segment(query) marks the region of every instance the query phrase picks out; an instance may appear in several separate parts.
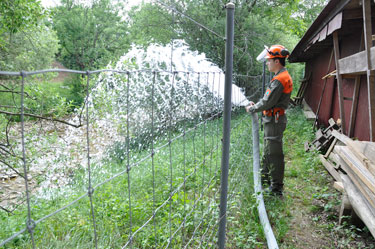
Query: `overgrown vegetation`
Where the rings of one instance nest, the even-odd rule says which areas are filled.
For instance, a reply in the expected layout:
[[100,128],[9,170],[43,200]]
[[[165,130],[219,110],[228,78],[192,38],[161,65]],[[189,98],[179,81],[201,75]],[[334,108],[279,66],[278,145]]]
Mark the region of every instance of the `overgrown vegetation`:
[[296,108],[289,111],[288,121],[289,121],[287,128],[284,134],[284,151],[286,156],[285,189],[285,200],[281,202],[270,198],[266,204],[269,213],[274,214],[271,219],[271,223],[275,224],[278,241],[281,243],[281,248],[374,248],[375,241],[367,229],[363,229],[357,228],[348,222],[340,226],[338,224],[338,220],[339,208],[341,204],[341,194],[332,187],[333,183],[332,177],[328,173],[320,161],[317,152],[305,152],[303,144],[307,141],[311,141],[315,138],[312,129],[312,123],[306,121],[301,108]]
[[78,1],[64,0],[53,10],[52,19],[52,26],[57,33],[62,46],[59,55],[60,60],[69,68],[83,70],[91,70],[105,67],[110,62],[115,61],[127,51],[131,43],[128,39],[126,22],[121,16],[121,12],[124,13],[124,4],[118,1],[104,0],[94,0],[88,3]]
[[[170,235],[169,228],[174,232],[181,224],[185,216],[195,207],[193,212],[188,216],[183,229],[176,236],[171,248],[178,248],[191,237],[197,224],[204,219],[203,227],[215,224],[218,208],[218,188],[220,161],[221,156],[219,142],[222,119],[211,121],[188,133],[171,144],[171,152],[168,146],[155,153],[153,164],[150,158],[138,164],[133,164],[148,154],[152,150],[131,150],[132,157],[129,186],[126,171],[127,163],[126,154],[112,153],[116,148],[116,143],[108,152],[105,167],[92,165],[92,175],[95,185],[120,172],[124,172],[122,175],[96,189],[93,196],[99,247],[122,247],[130,237],[130,207],[131,211],[132,232],[136,231],[146,220],[150,218],[157,207],[161,206],[154,219],[133,238],[134,246],[145,248],[155,243],[160,247],[164,247]],[[315,245],[314,235],[320,241],[319,248],[371,248],[373,240],[366,229],[359,229],[347,223],[337,227],[337,208],[340,204],[339,195],[330,185],[330,178],[319,161],[316,153],[305,153],[301,143],[312,138],[311,127],[298,107],[289,111],[289,124],[285,134],[286,171],[284,200],[266,195],[265,200],[269,218],[281,248],[310,248]],[[227,231],[228,237],[227,248],[258,248],[265,246],[265,240],[259,220],[253,189],[251,150],[251,120],[248,114],[233,115],[232,129]],[[90,205],[86,197],[71,207],[39,224],[34,232],[37,247],[70,248],[85,248],[89,245],[93,245],[93,227],[90,214]],[[40,198],[32,199],[32,212],[34,221],[65,205],[86,192],[87,180],[87,170],[81,169],[70,175],[70,186],[62,193],[56,192],[50,200]],[[23,228],[27,211],[19,208],[11,215],[1,212],[2,228],[0,234],[2,238]],[[29,235],[25,234],[7,244],[5,248],[30,248],[31,244]],[[214,246],[216,242],[216,234],[208,241],[194,240],[192,246]],[[154,144],[154,149],[168,143],[168,135]],[[303,224],[312,236],[299,237]],[[169,196],[172,184],[174,190],[180,187],[172,197],[172,202],[168,201],[162,206]],[[200,238],[205,228],[195,233],[195,238]],[[205,191],[204,197],[197,201],[201,192]],[[131,191],[129,203],[128,185]],[[187,179],[184,186],[184,177]],[[203,216],[208,212],[209,216]]]
[[[221,120],[217,119],[188,132],[185,137],[181,137],[169,146],[165,146],[168,142],[169,136],[164,137],[154,143],[155,157],[136,163],[149,154],[151,150],[129,150],[131,157],[129,179],[126,173],[127,163],[127,155],[112,153],[117,147],[110,148],[104,169],[102,165],[92,165],[92,176],[94,185],[100,184],[111,176],[123,172],[121,176],[98,187],[93,196],[99,247],[121,248],[128,241],[131,231],[134,232],[151,217],[156,208],[161,207],[156,213],[155,220],[145,227],[133,240],[133,246],[140,248],[145,248],[155,243],[160,247],[164,247],[168,241],[170,231],[174,232],[179,227],[186,215],[185,225],[181,232],[177,234],[173,242],[173,248],[180,248],[183,233],[186,240],[191,237],[197,224],[202,221],[205,213],[209,213],[202,226],[206,227],[212,215],[217,216],[217,202],[211,198],[217,190],[217,182],[221,176],[218,172],[220,159],[220,148],[217,134],[221,128]],[[71,207],[39,224],[34,234],[37,248],[85,248],[93,246],[93,227],[90,215],[90,206],[87,197]],[[84,169],[80,169],[71,174],[70,185],[63,191],[56,190],[53,199],[33,198],[31,205],[34,220],[40,219],[72,201],[85,193],[87,181],[87,173]],[[0,232],[0,237],[4,238],[23,228],[27,213],[26,207],[18,209],[8,216],[5,212],[0,212],[2,228]],[[32,248],[30,237],[25,234],[7,244],[5,248]],[[170,201],[168,201],[171,191],[175,191]],[[195,236],[201,236],[203,232],[197,231]],[[181,134],[174,132],[173,137]],[[193,245],[200,242],[193,240]]]
[[[133,45],[147,48],[151,43],[168,44],[173,39],[184,39],[193,50],[203,52],[220,67],[224,66],[224,40],[200,28],[186,18],[155,4],[144,4],[126,13],[125,6],[108,0],[93,0],[88,6],[79,1],[62,0],[62,5],[47,11],[36,0],[2,0],[0,4],[0,71],[38,70],[48,68],[55,59],[62,61],[68,67],[82,70],[97,69],[114,63]],[[137,230],[169,196],[171,187],[183,186],[173,195],[171,205],[168,201],[157,213],[154,220],[133,239],[135,247],[145,248],[156,243],[159,248],[165,246],[171,231],[175,230],[194,206],[194,210],[188,217],[184,227],[173,242],[173,247],[178,248],[192,236],[197,223],[201,222],[208,227],[215,221],[203,215],[208,211],[216,218],[219,177],[221,120],[213,120],[172,144],[170,152],[168,146],[155,155],[153,164],[151,158],[138,164],[133,164],[139,159],[150,153],[151,145],[130,151],[133,155],[129,181],[125,174],[95,189],[94,200],[99,246],[119,248],[129,239],[129,234]],[[297,108],[289,111],[289,124],[285,134],[286,173],[285,200],[280,200],[270,196],[265,197],[270,220],[281,248],[374,248],[375,243],[366,228],[357,228],[347,221],[341,226],[336,225],[340,195],[330,187],[330,178],[319,161],[316,153],[304,153],[303,143],[312,139],[311,127]],[[261,0],[243,1],[237,0],[236,4],[235,49],[235,73],[247,75],[261,74],[262,66],[253,59],[267,45],[281,43],[291,50],[325,4],[325,0],[306,1],[302,0]],[[227,248],[263,248],[265,239],[260,225],[253,193],[251,165],[250,117],[245,114],[234,116],[232,127],[231,173]],[[93,245],[93,230],[88,199],[84,198],[73,206],[39,224],[34,232],[38,248],[87,248]],[[84,99],[85,81],[79,76],[63,82],[49,82],[50,78],[27,77],[25,105],[25,111],[45,117],[59,117],[64,118],[77,108],[81,107]],[[18,124],[20,108],[20,84],[2,76],[0,80],[0,137],[1,165],[20,165],[18,146],[9,145],[7,129]],[[70,187],[61,194],[56,190],[50,199],[32,198],[32,218],[36,220],[67,204],[87,191],[87,171],[83,167],[67,173]],[[225,33],[225,12],[222,7],[228,2],[213,0],[197,1],[164,1],[221,35]],[[120,142],[112,145],[105,160],[106,168],[93,164],[94,183],[98,184],[109,176],[127,170],[127,160],[126,143]],[[24,228],[28,210],[23,206],[11,212],[0,211],[1,228],[0,237],[4,238]],[[6,248],[31,248],[30,236],[26,233],[6,244]],[[302,65],[288,65],[297,89],[302,70]],[[217,238],[214,234],[211,241],[197,240],[192,243],[192,247],[215,247]],[[203,188],[211,197],[195,203]],[[58,137],[58,133],[48,134],[48,141],[51,145]],[[165,135],[154,147],[168,143],[169,138]],[[183,122],[173,131],[172,136],[176,136],[176,131],[189,126]],[[202,236],[203,231],[196,231],[196,238]],[[184,177],[189,175],[189,180],[184,186]],[[32,148],[32,153],[37,156],[40,152]],[[155,182],[150,164],[154,166]],[[27,117],[28,122],[39,118]],[[129,198],[128,183],[131,189]],[[141,142],[150,138],[146,136]],[[205,146],[212,148],[206,151]]]
[[[68,100],[72,97],[68,87],[63,82],[51,82],[47,80],[29,79],[31,80],[27,80],[24,88],[25,96],[24,102],[25,112],[28,113],[37,115],[42,114],[47,117],[47,116],[64,117],[72,106],[72,102]],[[21,92],[20,80],[16,80],[14,81],[7,81],[2,89],[10,89],[11,91],[3,93],[0,103],[1,106],[7,106],[10,112],[17,114],[20,108],[21,98],[20,94],[14,94],[11,92]]]

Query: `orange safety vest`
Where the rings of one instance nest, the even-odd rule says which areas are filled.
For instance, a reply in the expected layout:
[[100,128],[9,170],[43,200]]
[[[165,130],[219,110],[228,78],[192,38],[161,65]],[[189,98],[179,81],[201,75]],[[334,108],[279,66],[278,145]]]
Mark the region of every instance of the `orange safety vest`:
[[[283,93],[285,94],[289,94],[291,93],[293,89],[293,85],[292,80],[287,70],[286,70],[275,76],[272,80],[277,80],[282,84],[284,88]],[[264,110],[263,113],[266,116],[273,116],[277,115],[281,116],[285,114],[285,110],[284,109],[279,107],[275,107],[267,110]]]
[[287,94],[292,92],[293,88],[293,84],[290,76],[288,72],[288,71],[285,70],[273,78],[272,81],[274,80],[278,80],[282,84],[284,88],[283,93],[285,93]]

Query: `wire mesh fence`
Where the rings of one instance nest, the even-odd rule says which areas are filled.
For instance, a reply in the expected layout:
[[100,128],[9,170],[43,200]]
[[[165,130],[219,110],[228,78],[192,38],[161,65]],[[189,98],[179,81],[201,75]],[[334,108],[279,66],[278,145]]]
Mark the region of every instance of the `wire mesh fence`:
[[[15,166],[12,168],[22,176],[15,177],[25,185],[14,195],[2,196],[2,206],[8,216],[2,225],[1,246],[34,248],[45,247],[114,247],[118,248],[137,247],[176,248],[215,247],[218,222],[218,207],[220,171],[222,98],[220,94],[223,82],[223,74],[219,72],[186,72],[126,71],[102,70],[90,72],[81,72],[65,70],[46,70],[38,72],[24,72],[18,73],[0,72],[0,74],[20,78],[21,91],[16,94],[21,106],[20,120],[7,129],[8,147],[13,149]],[[41,101],[25,91],[25,86],[33,83],[32,74],[65,71],[82,74],[85,78],[87,91],[83,110],[77,110],[75,115],[62,119],[29,110],[33,103]],[[247,179],[244,168],[231,166],[233,171],[230,183],[229,200],[238,194],[238,182]],[[2,182],[4,186],[10,183],[9,179]],[[25,98],[31,98],[30,102],[25,102]],[[233,103],[237,102],[234,94]],[[44,117],[44,121],[36,117]]]
[[[232,135],[228,190],[228,212],[220,218],[220,167],[222,154],[222,126],[224,87],[224,74],[221,70],[213,71],[182,70],[171,61],[170,66],[155,63],[144,70],[126,70],[122,68],[87,71],[55,69],[30,72],[0,72],[3,82],[0,86],[0,93],[9,94],[10,106],[0,106],[0,116],[4,122],[0,144],[0,163],[2,171],[6,173],[1,182],[1,206],[0,246],[11,248],[217,248],[219,225],[222,219],[235,220],[243,193],[252,187],[252,176],[250,164],[251,147],[250,116],[241,114],[245,93],[248,99],[255,101],[262,95],[262,76],[233,75],[232,100]],[[78,108],[70,105],[62,98],[56,98],[50,101],[62,103],[53,110],[48,109],[48,96],[43,95],[35,82],[42,76],[60,72],[81,75],[81,84],[85,85],[84,101]],[[239,224],[228,222],[228,229],[237,229]],[[180,45],[172,43],[170,48],[172,55]],[[199,27],[223,38],[215,32],[198,23]],[[178,14],[182,13],[157,1]],[[68,110],[69,116],[59,116]],[[164,68],[174,68],[170,72]],[[190,21],[197,22],[187,16]],[[133,55],[139,54],[136,50]]]

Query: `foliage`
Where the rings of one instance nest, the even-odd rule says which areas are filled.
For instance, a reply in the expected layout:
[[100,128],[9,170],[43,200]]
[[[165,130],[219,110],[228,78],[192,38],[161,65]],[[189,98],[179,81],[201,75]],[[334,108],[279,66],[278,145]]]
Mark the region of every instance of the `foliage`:
[[[220,147],[216,147],[220,142],[218,133],[222,130],[222,118],[202,124],[168,146],[168,135],[154,141],[155,155],[151,158],[141,161],[152,150],[131,150],[129,178],[126,173],[127,159],[120,153],[112,153],[117,148],[111,148],[103,164],[92,163],[92,176],[94,184],[107,180],[111,176],[119,176],[94,189],[93,200],[99,248],[120,248],[129,240],[131,218],[132,234],[153,216],[155,208],[161,206],[170,195],[170,185],[174,189],[185,182],[187,184],[173,195],[171,205],[168,203],[155,213],[155,220],[151,220],[133,239],[133,246],[137,248],[145,248],[156,243],[158,248],[166,246],[171,228],[174,232],[182,222],[187,213],[194,207],[195,211],[187,217],[184,228],[177,233],[170,248],[182,248],[182,234],[185,234],[185,242],[195,234],[191,247],[213,247],[217,244],[215,230],[218,214],[213,212],[204,218],[203,213],[210,208],[217,210],[219,179]],[[289,124],[285,133],[286,171],[286,182],[285,199],[281,200],[272,196],[265,196],[267,212],[279,245],[286,248],[302,248],[297,237],[301,230],[292,226],[296,222],[293,218],[302,217],[311,222],[309,228],[316,232],[312,236],[317,236],[326,242],[326,248],[335,248],[341,246],[347,248],[372,248],[373,240],[366,229],[358,229],[346,223],[342,226],[335,226],[337,217],[331,215],[336,211],[333,207],[338,205],[336,192],[330,188],[327,175],[316,154],[306,154],[301,145],[305,140],[313,138],[310,124],[304,119],[301,109],[288,110]],[[227,220],[227,248],[259,248],[266,245],[256,206],[257,202],[254,195],[251,168],[250,116],[239,111],[239,115],[233,115],[228,207]],[[34,233],[36,247],[45,248],[82,248],[93,247],[93,227],[90,211],[90,204],[87,197],[75,203],[75,204],[39,223]],[[54,198],[31,198],[32,218],[37,220],[68,204],[86,192],[87,186],[87,170],[79,167],[69,178],[70,184],[66,190],[56,188]],[[26,205],[10,214],[0,211],[0,237],[3,238],[22,229],[27,217]],[[6,244],[6,248],[32,248],[30,237],[27,232]],[[204,241],[204,231],[210,224],[214,235],[209,242]],[[214,180],[205,193],[203,198],[196,202],[202,189],[212,176]],[[296,208],[301,211],[298,215],[294,213]],[[173,132],[172,138],[181,135]],[[216,148],[211,152],[205,148]],[[200,222],[200,229],[194,230]],[[212,202],[205,197],[211,197]]]
[[45,16],[44,10],[38,0],[2,0],[0,3],[0,48],[4,46],[4,44],[8,43],[7,39],[9,39],[11,44],[12,36],[14,34],[26,30],[31,29],[37,25],[39,21]]
[[[182,39],[188,43],[192,50],[197,50],[201,53],[205,53],[207,57],[221,68],[224,68],[225,56],[225,43],[224,39],[225,31],[226,14],[223,6],[228,2],[215,0],[199,1],[171,1],[163,1],[180,12],[180,13],[171,10],[160,4],[155,5],[145,4],[133,9],[130,15],[134,19],[130,29],[135,43],[147,46],[152,41],[167,43],[168,39]],[[322,8],[325,2],[321,0],[316,0],[307,2],[302,0],[275,1],[255,0],[239,1],[235,1],[235,26],[234,69],[235,73],[243,75],[260,75],[262,71],[262,64],[255,61],[255,57],[262,51],[264,45],[283,44],[291,51],[303,33]],[[302,73],[302,66],[293,64],[288,66],[297,86]],[[146,27],[146,40],[135,35],[141,26]],[[198,26],[195,22],[189,20],[186,16],[191,18],[207,27],[210,31]],[[253,81],[247,81],[246,86],[257,85]],[[145,16],[153,18],[148,20]],[[162,20],[157,22],[154,20]]]
[[279,33],[282,35],[288,34],[293,34],[300,38],[315,19],[322,9],[327,3],[327,0],[270,0],[255,0],[253,12],[258,13],[263,18],[267,18],[267,20],[271,21],[274,31]]
[[[67,66],[83,70],[100,67],[122,55],[131,41],[145,47],[154,42],[165,44],[172,38],[184,38],[195,49],[204,53],[223,68],[224,64],[224,43],[222,39],[196,26],[187,19],[147,4],[140,8],[135,8],[128,14],[132,24],[128,33],[124,22],[119,16],[122,7],[112,5],[108,0],[95,1],[90,7],[75,1],[63,0],[63,6],[54,9],[53,25],[61,41],[62,47],[59,54]],[[215,125],[219,131],[222,119],[209,122],[173,143],[171,151],[166,145],[187,126],[202,121],[191,116],[189,122],[175,122],[167,124],[168,118],[174,114],[168,97],[163,101],[162,96],[170,93],[171,85],[158,85],[161,94],[153,97],[161,105],[155,110],[159,117],[155,119],[164,130],[158,134],[158,141],[150,136],[151,90],[152,78],[140,75],[133,94],[142,96],[132,102],[132,128],[130,136],[137,145],[148,142],[157,147],[165,146],[164,150],[158,151],[152,159],[157,172],[155,197],[158,205],[170,196],[170,181],[174,186],[184,183],[185,167],[188,173],[196,173],[184,189],[171,196],[173,215],[169,217],[167,208],[161,209],[156,217],[157,233],[162,236],[155,236],[152,225],[146,226],[134,241],[136,247],[143,248],[155,242],[167,241],[168,222],[172,220],[180,225],[186,213],[185,207],[195,207],[194,199],[205,181],[213,173],[209,167],[198,167],[196,162],[216,162],[217,168],[220,152],[207,152],[204,147],[208,143],[218,142],[220,137],[218,133],[209,134],[210,140],[205,136],[206,128]],[[334,223],[336,218],[334,207],[338,205],[338,195],[327,187],[329,180],[315,153],[305,154],[302,143],[312,138],[311,127],[298,108],[288,112],[290,122],[285,133],[286,171],[286,197],[285,202],[266,195],[266,205],[278,240],[288,247],[296,247],[289,233],[291,229],[292,209],[297,205],[331,236],[343,246],[353,245],[351,238],[362,236],[355,227],[344,227],[345,235],[335,229]],[[106,180],[108,175],[114,175],[127,169],[126,159],[130,159],[129,177],[119,177],[95,190],[94,199],[100,242],[99,247],[121,247],[128,238],[131,214],[133,232],[142,225],[144,220],[153,214],[153,186],[154,182],[150,159],[143,162],[138,161],[151,151],[147,146],[134,150],[121,140],[110,147],[104,163],[94,162],[92,166],[96,183]],[[282,43],[291,49],[319,11],[324,1],[280,0],[245,0],[236,2],[235,61],[236,73],[259,74],[262,66],[253,60],[265,44]],[[264,236],[259,223],[249,170],[251,148],[248,135],[250,131],[248,115],[235,116],[232,130],[231,175],[234,198],[229,200],[228,227],[228,245],[233,248],[257,248],[263,246]],[[31,21],[27,23],[17,19],[13,28],[8,28],[10,14],[20,17],[13,9],[2,17],[6,25],[1,26],[1,31],[12,36],[12,42],[1,47],[3,53],[13,53],[17,63],[11,64],[11,56],[1,56],[9,62],[0,64],[1,68],[8,66],[10,70],[20,70],[27,65],[32,69],[39,68],[51,61],[52,55],[56,50],[56,35],[45,25],[35,27],[39,9],[31,8]],[[38,247],[69,248],[92,247],[93,235],[88,202],[84,200],[39,224],[35,233]],[[29,82],[25,90],[29,95],[25,101],[26,110],[58,117],[64,117],[73,104],[78,105],[83,101],[85,81],[79,77],[63,84],[70,87],[70,93],[79,93],[72,97],[65,89],[37,81]],[[65,175],[70,184],[68,192],[62,193],[57,189],[53,199],[36,198],[32,200],[33,218],[38,219],[77,198],[87,187],[87,172],[83,166]],[[125,101],[124,94],[117,98],[108,98],[116,93],[127,91],[128,77],[111,76],[99,78],[103,87],[91,104],[101,107],[99,115],[117,114],[123,123],[129,114],[122,108]],[[224,1],[178,1],[176,7],[220,34],[224,34],[225,20]],[[1,239],[24,228],[27,211],[21,208],[10,214],[1,211]],[[215,206],[211,201],[204,200],[196,206],[197,211],[186,220],[186,232],[191,236],[204,208]],[[28,33],[32,40],[42,37],[42,52],[46,53],[47,60],[39,60],[37,50],[31,49],[21,34]],[[20,96],[9,93],[1,96],[0,105],[11,105],[18,111]],[[6,246],[17,248],[31,247],[29,235],[22,235]],[[190,100],[195,99],[194,89],[184,89],[181,83],[180,89]],[[215,175],[213,182],[207,191],[214,196],[219,176]],[[185,108],[183,98],[177,97],[175,108]],[[8,120],[4,115],[0,115],[0,128],[4,129]],[[293,74],[300,75],[301,65],[289,67]],[[157,82],[171,82],[171,77],[158,75]],[[116,126],[124,135],[128,127],[118,122]],[[5,4],[11,1],[3,1],[0,5],[0,13],[5,13]],[[50,147],[56,138],[55,134],[48,137]],[[110,106],[109,100],[114,100],[121,108]],[[19,92],[19,83],[10,87],[15,92]],[[19,0],[20,5],[37,2]],[[171,160],[176,163],[171,177]],[[1,144],[6,138],[4,133],[0,133]],[[144,124],[148,130],[139,129],[139,124]],[[157,66],[165,71],[167,63]],[[39,156],[39,151],[31,148],[35,156]],[[127,150],[131,150],[132,158],[127,157]],[[182,242],[175,239],[176,249]],[[195,113],[195,102],[189,108]],[[364,247],[371,243],[355,244]],[[141,34],[145,25],[147,33]],[[170,25],[175,17],[174,28]],[[203,224],[207,224],[208,220],[202,219]],[[130,204],[133,212],[129,215]],[[183,84],[187,80],[179,78]],[[189,153],[183,154],[185,147]],[[47,47],[47,41],[53,44]],[[130,61],[126,61],[136,68]]]
[[95,0],[88,6],[78,1],[63,0],[61,6],[56,7],[53,11],[52,19],[53,27],[57,33],[61,44],[61,48],[59,56],[66,67],[82,70],[96,69],[105,66],[112,61],[116,61],[129,47],[126,22],[121,18],[120,14],[123,10],[123,5],[119,3],[114,3],[109,0]]
[[173,29],[173,23],[172,18],[166,10],[157,6],[157,5],[149,3],[145,3],[138,6],[133,7],[128,13],[129,17],[129,39],[131,43],[145,47],[147,47],[152,44],[160,44],[165,45],[170,42],[173,37],[177,37]]
[[[151,222],[133,238],[133,246],[137,248],[145,248],[156,243],[160,247],[165,247],[169,237],[169,229],[176,230],[188,212],[195,208],[191,215],[187,217],[183,230],[187,239],[192,237],[194,232],[196,237],[201,236],[203,231],[193,231],[208,208],[217,209],[217,204],[208,200],[213,198],[210,194],[217,190],[218,173],[218,162],[220,155],[219,139],[215,137],[221,126],[222,120],[218,119],[199,126],[168,146],[168,137],[164,136],[154,141],[155,153],[152,159],[138,161],[150,154],[150,150],[145,151],[131,150],[129,178],[126,173],[104,184],[96,189],[93,196],[98,238],[98,244],[100,248],[121,248],[128,241],[130,232],[130,218],[133,233],[152,216],[155,208],[161,206],[155,214],[155,223]],[[93,246],[93,227],[90,215],[90,206],[87,197],[63,211],[38,224],[34,233],[36,246],[42,248],[85,248]],[[74,200],[84,193],[87,187],[87,171],[82,168],[74,171],[70,178],[70,183],[64,190],[56,189],[52,199],[32,197],[31,206],[33,213],[33,219],[38,219],[53,212]],[[124,171],[125,161],[119,158],[119,154],[110,153],[103,163],[95,163],[91,165],[92,178],[95,184],[107,180],[109,176],[114,176]],[[27,216],[27,209],[23,206],[8,215],[0,210],[0,239],[16,232],[24,226],[24,222]],[[31,248],[32,244],[29,236],[25,233],[6,244],[7,248]],[[172,248],[181,248],[181,235],[177,234],[172,243]],[[162,205],[170,196],[171,183],[174,190],[180,185],[180,190],[173,194],[170,204]],[[207,228],[210,216],[200,226]],[[207,185],[211,178],[210,187],[203,192],[203,187]],[[173,159],[173,175],[171,175],[171,155]],[[172,138],[182,135],[172,132]],[[210,215],[216,218],[216,213],[211,211]],[[203,197],[198,198],[202,192]],[[197,239],[194,243],[200,243]]]
[[[63,117],[68,113],[72,103],[67,99],[71,96],[62,83],[58,83],[46,81],[36,78],[37,79],[26,78],[24,91],[25,95],[24,104],[25,112],[31,114],[53,117]],[[15,113],[19,113],[19,107],[21,102],[20,89],[20,81],[6,81],[5,84],[0,85],[0,91],[2,90],[0,101],[1,108],[0,113],[6,106],[6,110],[10,110]],[[10,89],[12,91],[5,92]]]
[[81,75],[75,74],[71,76],[73,77],[66,78],[63,83],[69,90],[69,95],[66,99],[70,102],[72,102],[73,106],[78,107],[80,107],[82,104],[86,95],[86,91],[87,79],[82,77]]
[[55,55],[58,51],[58,41],[56,32],[42,22],[37,26],[30,27],[26,30],[21,31],[14,34],[10,43],[5,43],[3,47],[0,47],[0,68],[4,71],[31,71],[44,69],[50,67],[55,57]]
[[35,0],[5,0],[0,2],[0,69],[3,71],[14,71],[42,69],[49,67],[57,52],[58,46],[58,42],[56,33],[42,21],[49,15],[42,7],[39,1]]

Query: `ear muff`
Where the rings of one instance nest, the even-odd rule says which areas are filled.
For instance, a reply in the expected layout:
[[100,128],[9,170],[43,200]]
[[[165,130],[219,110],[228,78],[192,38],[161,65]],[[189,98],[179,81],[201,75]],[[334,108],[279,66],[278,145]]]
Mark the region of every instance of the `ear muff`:
[[281,56],[286,57],[290,55],[290,52],[286,49],[282,49],[281,52]]

